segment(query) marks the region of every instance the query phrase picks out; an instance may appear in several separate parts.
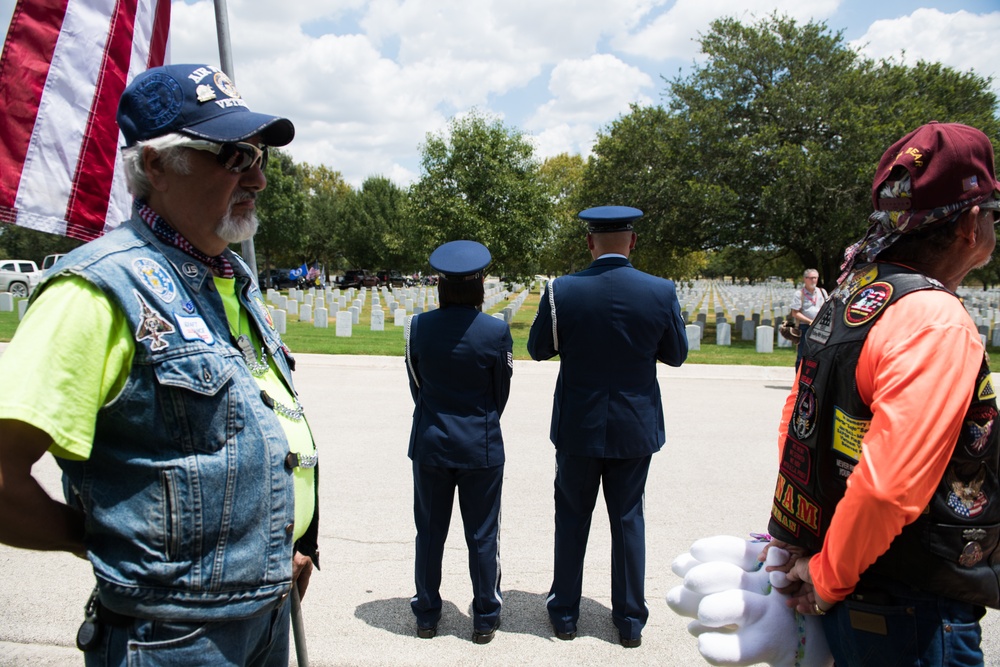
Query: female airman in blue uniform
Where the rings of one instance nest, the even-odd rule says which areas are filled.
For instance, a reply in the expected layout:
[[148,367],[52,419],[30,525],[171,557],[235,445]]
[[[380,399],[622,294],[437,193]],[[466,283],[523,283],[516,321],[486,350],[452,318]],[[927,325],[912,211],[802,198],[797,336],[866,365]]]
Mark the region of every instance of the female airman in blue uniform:
[[484,296],[484,271],[491,259],[488,249],[475,241],[461,240],[443,244],[430,255],[429,264],[440,274],[439,291],[440,308],[413,317],[408,324],[406,354],[410,390],[415,403],[409,448],[413,471],[416,536],[415,573],[416,593],[410,602],[417,621],[417,633],[422,639],[435,637],[443,603],[439,593],[444,546],[449,528],[456,487],[469,551],[469,565],[473,588],[473,642],[484,644],[492,640],[501,618],[500,565],[498,541],[504,450],[499,420],[508,398],[512,368],[512,339],[506,322],[481,313]]

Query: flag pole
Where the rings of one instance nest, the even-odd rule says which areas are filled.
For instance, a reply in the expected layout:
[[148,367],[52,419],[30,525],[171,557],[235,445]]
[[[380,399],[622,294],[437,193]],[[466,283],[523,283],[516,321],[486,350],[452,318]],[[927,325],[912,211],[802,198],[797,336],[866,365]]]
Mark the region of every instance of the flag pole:
[[[227,7],[226,0],[214,0],[219,51],[221,68],[232,81],[236,81],[233,64]],[[252,237],[241,243],[241,254],[250,269],[252,279],[256,282],[258,273],[256,263],[254,241]]]

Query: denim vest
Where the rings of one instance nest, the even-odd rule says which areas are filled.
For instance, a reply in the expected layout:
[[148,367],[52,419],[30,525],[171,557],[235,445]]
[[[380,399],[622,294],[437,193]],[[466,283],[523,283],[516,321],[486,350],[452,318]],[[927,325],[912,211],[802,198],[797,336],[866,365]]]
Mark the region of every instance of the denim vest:
[[[142,221],[135,217],[111,233],[72,252],[60,262],[57,273],[47,275],[35,293],[40,293],[55,275],[78,274],[101,289],[124,312],[135,339],[135,353],[128,379],[120,394],[98,412],[92,456],[84,462],[59,459],[70,502],[78,502],[86,514],[86,547],[99,584],[101,602],[112,611],[140,617],[185,620],[222,620],[254,615],[280,601],[290,590],[293,541],[294,500],[292,471],[284,464],[289,448],[281,424],[232,340],[224,308],[208,267],[175,248],[163,244]],[[238,296],[288,388],[294,393],[287,354],[243,262],[227,250],[235,271]]]

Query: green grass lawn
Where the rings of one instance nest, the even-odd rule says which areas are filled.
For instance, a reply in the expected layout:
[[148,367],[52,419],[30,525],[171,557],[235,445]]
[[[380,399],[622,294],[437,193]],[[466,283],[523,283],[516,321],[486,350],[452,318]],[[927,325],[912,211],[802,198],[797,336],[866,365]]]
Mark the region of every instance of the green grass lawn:
[[[370,296],[350,337],[336,337],[335,319],[331,317],[329,329],[317,329],[310,323],[288,321],[283,339],[294,353],[402,356],[404,352],[403,328],[395,326],[392,314],[386,311],[384,332],[371,331],[369,326],[371,302]],[[757,354],[753,343],[734,339],[732,346],[715,346],[715,325],[708,324],[700,350],[690,352],[687,363],[771,366],[794,366],[795,348],[776,348],[772,354]],[[511,330],[514,343],[514,355],[516,359],[531,359],[525,349],[530,325],[537,310],[540,297],[536,291],[529,295],[511,323]],[[15,305],[15,313],[0,313],[0,341],[9,341],[14,334],[18,322]],[[508,303],[502,301],[491,312],[500,312]]]

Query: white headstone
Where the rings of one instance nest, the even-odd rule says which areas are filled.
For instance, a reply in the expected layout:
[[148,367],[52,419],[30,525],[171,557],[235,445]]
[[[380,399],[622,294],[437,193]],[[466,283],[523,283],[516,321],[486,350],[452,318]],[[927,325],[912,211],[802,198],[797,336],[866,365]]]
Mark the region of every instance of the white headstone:
[[336,337],[351,337],[352,335],[353,316],[351,312],[347,311],[338,311],[336,319]]
[[700,350],[701,329],[696,323],[685,327],[687,338],[689,351],[692,350]]
[[293,299],[289,299],[286,304],[286,311],[290,316],[294,316],[297,318],[299,314],[299,302]]
[[745,341],[753,341],[755,336],[755,325],[752,319],[745,319],[742,324],[741,339]]
[[326,308],[319,307],[316,310],[313,322],[315,328],[328,328],[328,312]]
[[29,303],[29,299],[21,299],[18,303],[18,321],[22,320],[28,307]]
[[272,311],[272,319],[276,331],[280,334],[286,334],[286,311],[277,308]]
[[731,346],[731,324],[724,322],[719,322],[716,326],[716,346]]
[[394,326],[405,326],[406,314],[407,316],[406,310],[401,308],[397,308],[394,312]]
[[371,311],[370,326],[372,331],[384,331],[384,312],[380,309],[376,308]]
[[14,300],[13,295],[9,292],[2,292],[0,295],[0,312],[13,312],[14,310],[13,303],[14,305]]
[[311,322],[313,318],[312,307],[309,303],[302,305],[299,312],[299,322]]
[[774,327],[762,325],[756,328],[755,334],[756,350],[759,353],[773,353],[774,349]]
[[[353,306],[346,311],[349,312],[351,316],[352,322],[354,324],[358,324],[360,315],[360,307]],[[339,312],[338,314],[338,321],[339,319]]]

